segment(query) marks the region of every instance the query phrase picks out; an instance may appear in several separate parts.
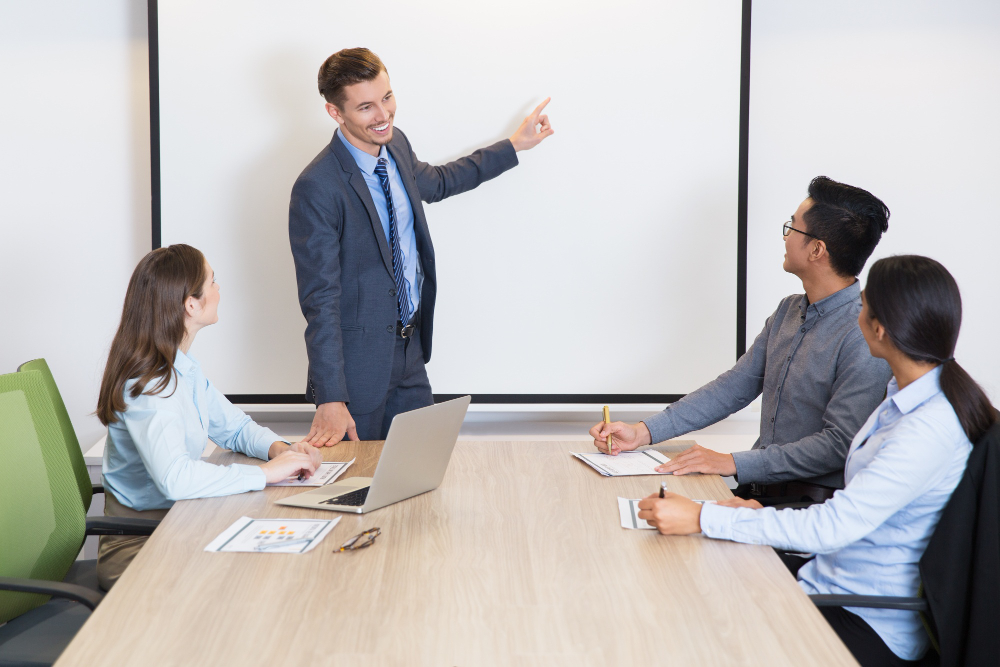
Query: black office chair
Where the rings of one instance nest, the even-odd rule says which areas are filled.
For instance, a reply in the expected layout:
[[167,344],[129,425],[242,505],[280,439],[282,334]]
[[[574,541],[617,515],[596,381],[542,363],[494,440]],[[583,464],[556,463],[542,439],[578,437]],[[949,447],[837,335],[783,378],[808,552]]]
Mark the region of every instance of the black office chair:
[[1000,660],[1000,422],[996,422],[975,444],[962,479],[943,511],[937,527],[919,564],[922,585],[920,598],[843,595],[810,595],[816,606],[862,607],[906,610],[920,613],[930,637],[933,649],[921,664],[954,667],[961,665],[996,665]]

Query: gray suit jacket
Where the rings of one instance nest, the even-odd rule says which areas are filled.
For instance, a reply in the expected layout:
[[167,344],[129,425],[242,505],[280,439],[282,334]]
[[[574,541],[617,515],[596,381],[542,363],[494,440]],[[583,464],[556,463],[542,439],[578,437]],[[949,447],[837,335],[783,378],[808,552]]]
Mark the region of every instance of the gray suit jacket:
[[[303,171],[292,188],[289,216],[289,236],[295,265],[300,305],[307,322],[305,336],[309,365],[306,396],[317,404],[338,401],[349,402],[352,413],[365,414],[377,408],[387,393],[393,359],[397,307],[390,249],[373,201],[360,169],[337,135]],[[434,251],[421,201],[432,203],[469,190],[517,165],[516,153],[507,139],[443,166],[433,166],[418,160],[404,134],[397,127],[387,148],[399,169],[413,212],[416,243],[424,278],[420,298],[420,338],[425,361],[430,361],[436,293],[436,277]]]

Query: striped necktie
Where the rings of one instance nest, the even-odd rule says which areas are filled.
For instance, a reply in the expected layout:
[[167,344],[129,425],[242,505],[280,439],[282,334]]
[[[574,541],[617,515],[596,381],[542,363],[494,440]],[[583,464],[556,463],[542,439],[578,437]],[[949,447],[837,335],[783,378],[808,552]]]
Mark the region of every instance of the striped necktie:
[[406,326],[410,318],[409,284],[404,275],[402,254],[397,231],[394,209],[387,170],[387,160],[380,157],[374,171],[378,177],[387,201],[389,234],[389,241],[391,249],[393,273],[396,288],[397,302],[399,320]]

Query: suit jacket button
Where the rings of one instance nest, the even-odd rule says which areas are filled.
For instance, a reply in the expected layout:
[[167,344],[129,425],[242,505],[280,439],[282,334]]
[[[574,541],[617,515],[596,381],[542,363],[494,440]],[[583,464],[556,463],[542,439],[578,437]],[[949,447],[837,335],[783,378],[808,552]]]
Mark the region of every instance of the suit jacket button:
[[394,327],[392,326],[388,326],[387,325],[386,330],[389,333],[393,333],[394,329]]
[[389,289],[388,291],[388,295],[393,297],[396,296],[396,292],[395,289]]

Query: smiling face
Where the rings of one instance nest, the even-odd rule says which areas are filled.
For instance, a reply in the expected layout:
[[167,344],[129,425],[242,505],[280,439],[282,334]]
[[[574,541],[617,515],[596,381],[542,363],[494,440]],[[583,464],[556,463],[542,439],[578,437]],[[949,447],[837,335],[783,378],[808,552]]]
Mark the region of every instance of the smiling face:
[[327,102],[326,108],[331,117],[338,123],[346,139],[354,146],[374,156],[378,156],[381,146],[389,143],[392,137],[393,121],[396,108],[396,101],[391,89],[387,72],[383,69],[375,79],[350,85],[344,88],[343,103],[339,106]]

